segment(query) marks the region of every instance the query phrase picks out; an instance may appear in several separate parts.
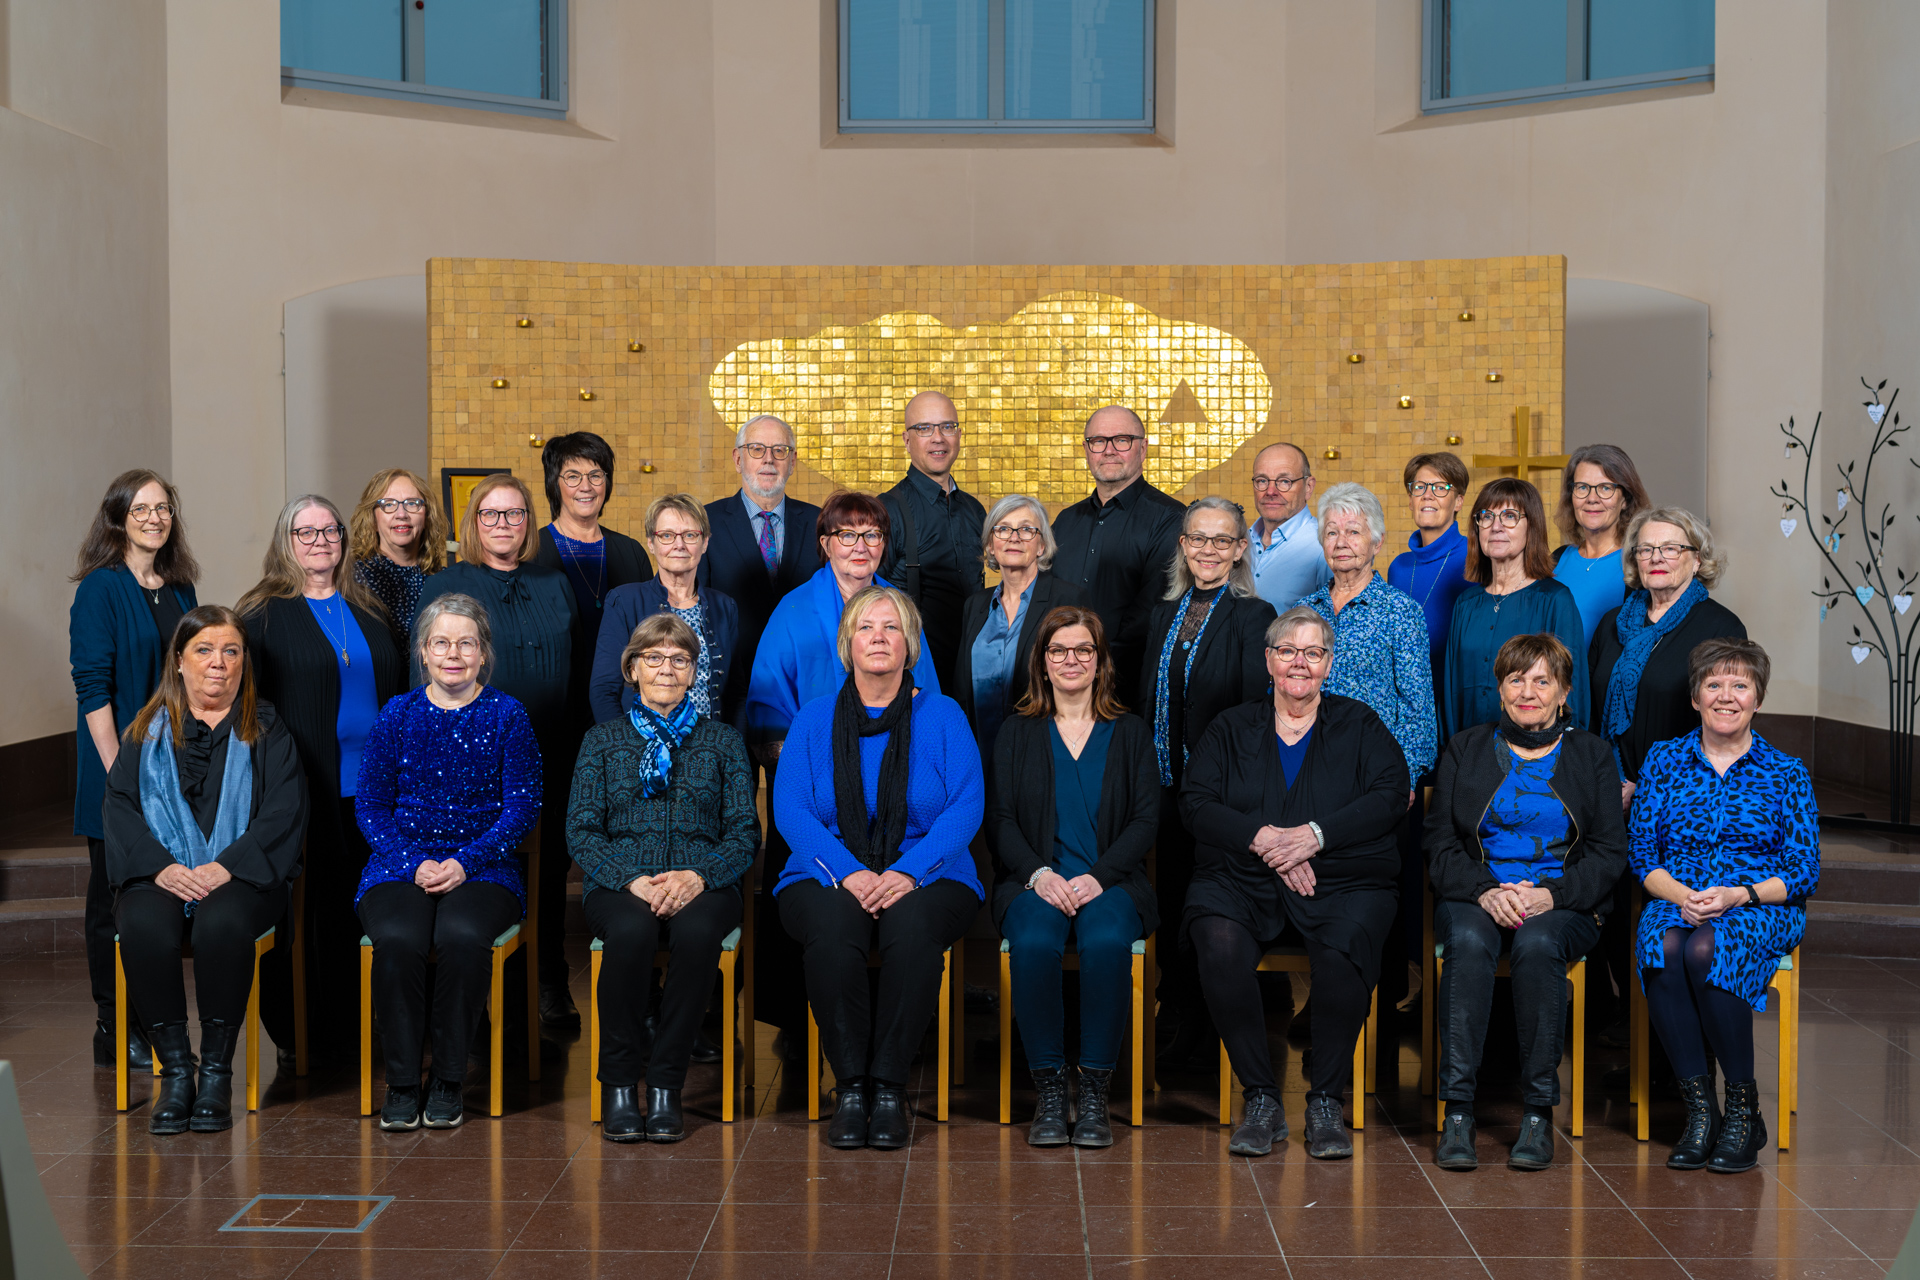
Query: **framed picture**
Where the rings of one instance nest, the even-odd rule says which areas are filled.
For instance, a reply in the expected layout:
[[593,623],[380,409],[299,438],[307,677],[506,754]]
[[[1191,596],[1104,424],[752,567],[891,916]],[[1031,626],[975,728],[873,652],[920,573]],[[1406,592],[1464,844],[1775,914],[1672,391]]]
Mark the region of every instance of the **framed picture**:
[[450,535],[448,549],[450,562],[458,559],[457,533],[460,519],[468,504],[473,490],[481,479],[492,474],[512,474],[508,468],[460,468],[442,467],[441,474],[443,509],[447,515]]

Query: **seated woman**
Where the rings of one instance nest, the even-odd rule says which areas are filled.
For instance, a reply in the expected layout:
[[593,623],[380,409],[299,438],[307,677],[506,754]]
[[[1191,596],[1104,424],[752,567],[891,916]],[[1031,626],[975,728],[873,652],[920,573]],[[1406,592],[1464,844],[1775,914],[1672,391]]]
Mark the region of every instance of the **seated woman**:
[[1309,1087],[1306,1106],[1307,1154],[1318,1159],[1348,1158],[1353,1152],[1340,1107],[1397,903],[1398,851],[1394,833],[1406,810],[1409,780],[1404,753],[1382,721],[1365,703],[1320,691],[1332,664],[1333,627],[1311,608],[1298,604],[1276,618],[1266,633],[1266,660],[1274,695],[1222,712],[1192,751],[1180,800],[1181,815],[1196,838],[1196,867],[1187,897],[1182,929],[1195,954],[1206,1003],[1246,1092],[1245,1118],[1229,1140],[1231,1154],[1263,1155],[1287,1135],[1278,1077],[1271,1059],[1256,966],[1265,952],[1291,930],[1302,935],[1311,970]]
[[[1111,1146],[1107,1093],[1126,1029],[1131,983],[1131,945],[1158,927],[1157,902],[1144,868],[1158,825],[1160,787],[1150,731],[1144,721],[1125,712],[1114,695],[1115,675],[1099,616],[1089,609],[1060,606],[1041,618],[1027,667],[1025,696],[997,733],[986,835],[1001,870],[992,901],[996,921],[1009,944],[1015,1013],[1039,1098],[1027,1140],[1034,1146]],[[1068,1128],[1062,956],[1071,935],[1081,961],[1078,1120]]]
[[[602,1033],[598,1077],[603,1088],[602,1135],[611,1142],[676,1142],[685,1136],[680,1099],[693,1044],[709,997],[723,940],[743,919],[738,880],[751,864],[760,840],[751,767],[739,731],[697,709],[692,692],[702,641],[682,618],[667,612],[648,617],[633,630],[624,653],[625,679],[639,694],[626,715],[588,731],[576,766],[567,820],[569,848],[585,879],[584,910],[604,948],[597,995]],[[672,954],[652,1045],[645,1029],[655,956],[664,941]],[[643,1078],[648,1085],[645,1119],[639,1110],[637,1088]]]
[[[308,806],[304,778],[293,741],[269,703],[258,700],[240,618],[226,607],[207,605],[187,611],[169,638],[158,688],[125,731],[125,743],[105,780],[105,857],[130,1004],[147,1021],[146,1033],[162,1066],[160,1088],[150,1113],[150,1133],[215,1132],[231,1128],[231,1062],[252,986],[255,939],[285,914],[288,879],[297,871]],[[201,1024],[199,1075],[189,1037],[181,947],[193,945],[195,985]]]
[[[542,764],[531,721],[519,701],[482,683],[494,660],[487,613],[475,598],[458,593],[437,596],[421,607],[415,626],[415,655],[429,683],[386,704],[362,748],[355,818],[372,849],[354,904],[373,949],[373,1001],[381,1028],[388,1090],[379,1121],[383,1130],[410,1130],[426,1126],[453,1129],[464,1119],[462,1093],[471,1042],[486,1007],[493,940],[524,915],[523,871],[518,849],[541,813]],[[423,1107],[420,1085],[424,1044],[430,1036],[434,1077]],[[438,951],[429,1027],[426,969],[429,951]]]
[[[802,706],[788,730],[773,793],[775,820],[792,851],[775,889],[783,926],[802,949],[806,989],[838,1087],[829,1145],[897,1149],[907,1143],[911,1127],[905,1092],[909,1065],[934,1013],[945,952],[972,924],[983,896],[968,845],[981,827],[984,785],[977,747],[965,716],[952,698],[915,687],[922,632],[918,610],[905,594],[888,586],[863,588],[848,602],[839,627],[839,659],[850,671],[838,694]],[[868,952],[879,954],[878,1004],[869,1003]]]
[[1445,1119],[1434,1162],[1445,1170],[1476,1169],[1474,1096],[1500,955],[1508,950],[1521,1061],[1524,1116],[1507,1164],[1522,1171],[1548,1168],[1553,1158],[1552,1111],[1558,1105],[1568,962],[1587,955],[1596,945],[1628,852],[1612,750],[1604,739],[1574,727],[1566,703],[1572,680],[1573,655],[1555,635],[1518,636],[1504,643],[1493,667],[1502,709],[1498,725],[1478,725],[1455,736],[1440,758],[1425,837],[1435,904],[1435,936],[1446,948],[1439,1000],[1438,1096],[1445,1101]]
[[[1778,959],[1799,945],[1805,928],[1805,899],[1816,891],[1820,870],[1817,809],[1808,771],[1801,761],[1778,751],[1751,730],[1771,673],[1765,650],[1749,639],[1728,637],[1704,641],[1691,651],[1689,681],[1701,728],[1651,747],[1643,761],[1629,826],[1631,864],[1651,899],[1639,916],[1636,951],[1651,1022],[1680,1080],[1689,1114],[1667,1166],[1735,1174],[1753,1167],[1768,1139],[1755,1080],[1752,1011],[1763,1011]],[[1707,1052],[1709,1045],[1726,1081],[1724,1122],[1717,1107]]]

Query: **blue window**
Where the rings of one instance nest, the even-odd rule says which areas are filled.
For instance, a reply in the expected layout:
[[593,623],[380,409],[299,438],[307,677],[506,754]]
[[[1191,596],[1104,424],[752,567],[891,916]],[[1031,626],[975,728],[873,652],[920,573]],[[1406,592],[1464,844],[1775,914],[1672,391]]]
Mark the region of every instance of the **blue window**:
[[1655,86],[1712,81],[1714,54],[1714,0],[1425,0],[1425,54],[1421,106],[1428,113],[1465,110],[1516,102],[1552,100]]
[[566,0],[281,0],[282,84],[563,119],[566,114]]
[[840,131],[845,132],[1153,132],[1153,56],[1154,0],[840,0]]

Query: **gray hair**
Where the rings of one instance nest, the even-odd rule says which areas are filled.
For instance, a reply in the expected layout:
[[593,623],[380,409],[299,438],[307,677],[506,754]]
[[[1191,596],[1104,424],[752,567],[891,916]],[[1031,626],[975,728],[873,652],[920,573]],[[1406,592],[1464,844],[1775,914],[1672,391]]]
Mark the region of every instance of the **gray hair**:
[[1265,634],[1265,643],[1269,648],[1277,646],[1292,632],[1302,626],[1314,626],[1320,630],[1326,647],[1331,650],[1335,645],[1335,635],[1332,623],[1315,610],[1305,604],[1297,604],[1281,613],[1268,627]]
[[1646,525],[1653,522],[1665,523],[1682,529],[1691,545],[1695,548],[1696,562],[1694,577],[1706,588],[1714,588],[1726,567],[1726,556],[1717,548],[1708,523],[1687,510],[1676,507],[1657,507],[1640,511],[1633,516],[1628,526],[1622,559],[1625,584],[1629,591],[1643,587],[1634,550]]
[[761,413],[749,419],[741,425],[736,434],[736,448],[744,447],[748,430],[760,421],[771,421],[777,423],[786,434],[789,445],[797,447],[797,438],[792,426],[778,416],[768,413]]
[[[1248,537],[1248,526],[1241,505],[1219,495],[1209,495],[1190,504],[1183,519],[1181,529],[1184,535],[1196,514],[1205,511],[1220,511],[1231,517],[1234,523],[1236,537],[1244,542]],[[1169,569],[1169,586],[1163,598],[1176,601],[1194,586],[1194,579],[1187,565],[1184,550],[1176,547]],[[1244,553],[1230,568],[1226,585],[1231,594],[1238,597],[1251,597],[1257,594],[1250,556]]]
[[1379,498],[1364,486],[1353,482],[1343,482],[1329,487],[1319,500],[1317,517],[1323,526],[1321,536],[1324,542],[1324,524],[1329,514],[1351,514],[1361,516],[1377,549],[1384,542],[1386,521],[1384,511]]
[[991,530],[1018,510],[1027,509],[1032,511],[1040,530],[1041,549],[1037,561],[1038,570],[1049,570],[1057,552],[1057,543],[1044,508],[1037,498],[1021,494],[1009,494],[996,501],[986,515],[982,528],[982,544],[987,568],[998,571],[1000,567],[996,561],[992,551]]
[[433,598],[421,607],[414,623],[413,642],[416,656],[425,668],[427,646],[433,625],[443,617],[457,617],[467,619],[475,625],[481,653],[480,679],[483,683],[492,670],[494,659],[489,618],[485,608],[475,597],[460,593],[450,593]]

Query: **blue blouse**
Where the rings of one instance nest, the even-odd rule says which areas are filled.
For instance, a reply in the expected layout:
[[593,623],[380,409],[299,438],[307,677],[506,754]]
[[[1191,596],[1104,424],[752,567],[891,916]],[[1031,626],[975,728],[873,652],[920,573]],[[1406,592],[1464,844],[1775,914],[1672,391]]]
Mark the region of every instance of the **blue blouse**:
[[1292,786],[1305,759],[1313,734],[1313,727],[1311,725],[1296,743],[1288,744],[1279,734],[1275,735],[1281,767],[1289,790]]
[[977,734],[983,759],[990,758],[996,735],[1007,714],[1006,693],[1014,678],[1019,656],[1019,640],[1034,585],[1030,583],[1019,599],[1015,619],[1009,625],[1002,603],[1002,586],[996,586],[991,594],[986,620],[971,649],[971,663]]
[[606,558],[606,543],[604,538],[591,542],[577,541],[562,534],[551,523],[548,528],[559,554],[563,571],[574,593],[581,616],[590,618],[600,609],[607,591]]
[[[306,604],[332,648],[338,672],[340,693],[336,722],[336,735],[339,748],[339,775],[342,799],[354,797],[363,745],[379,711],[371,651],[358,624],[346,606],[343,597],[337,593],[323,602],[306,596]],[[344,653],[339,643],[344,639]]]
[[1592,560],[1582,556],[1576,547],[1568,545],[1557,561],[1554,577],[1572,591],[1582,618],[1585,641],[1591,645],[1593,635],[1605,613],[1623,604],[1626,590],[1620,549]]
[[1430,545],[1422,545],[1417,530],[1409,539],[1409,550],[1395,557],[1388,569],[1387,582],[1420,605],[1429,637],[1431,662],[1437,691],[1441,681],[1443,660],[1453,611],[1459,596],[1474,584],[1464,574],[1469,541],[1456,526],[1451,526]]
[[1502,710],[1492,672],[1497,654],[1507,640],[1522,634],[1552,633],[1566,645],[1572,656],[1572,685],[1567,702],[1576,728],[1590,726],[1589,677],[1583,627],[1572,592],[1550,577],[1503,596],[1491,595],[1477,583],[1459,597],[1452,616],[1442,684],[1441,715],[1444,734],[1449,738],[1467,728],[1498,721]]
[[1502,883],[1539,882],[1562,874],[1564,860],[1555,850],[1567,846],[1569,814],[1550,785],[1560,746],[1557,741],[1553,749],[1540,759],[1526,760],[1503,745],[1509,756],[1507,773],[1482,816],[1478,830],[1490,873]]
[[[1710,923],[1716,936],[1709,982],[1748,1001],[1754,1009],[1763,1011],[1777,961],[1800,943],[1805,923],[1804,899],[1816,891],[1820,870],[1818,814],[1808,771],[1802,761],[1778,751],[1756,733],[1747,752],[1721,775],[1704,756],[1698,728],[1684,736],[1656,744],[1645,757],[1629,817],[1630,865],[1641,881],[1658,868],[1689,889],[1754,884],[1776,877],[1785,882],[1788,903],[1738,906]],[[1640,968],[1663,967],[1665,931],[1686,927],[1675,903],[1650,898],[1640,914],[1636,947]]]
[[1401,746],[1411,779],[1419,779],[1437,759],[1438,747],[1428,636],[1422,611],[1412,598],[1386,583],[1377,572],[1362,591],[1335,614],[1331,584],[1300,601],[1330,621],[1335,631],[1335,652],[1332,670],[1323,684],[1323,692],[1351,697],[1371,707]]
[[1056,820],[1055,856],[1057,873],[1069,879],[1090,873],[1099,856],[1096,828],[1108,752],[1113,732],[1112,720],[1097,721],[1077,760],[1070,752],[1050,718],[1049,734],[1053,755]]

